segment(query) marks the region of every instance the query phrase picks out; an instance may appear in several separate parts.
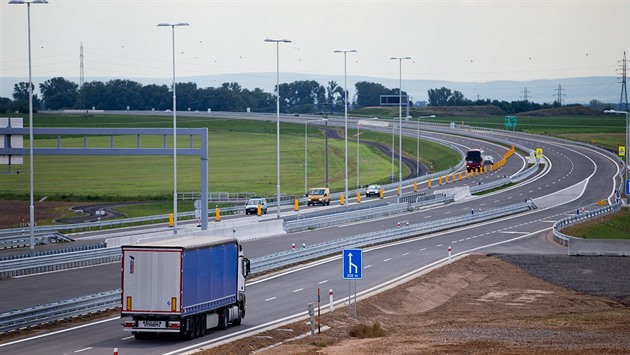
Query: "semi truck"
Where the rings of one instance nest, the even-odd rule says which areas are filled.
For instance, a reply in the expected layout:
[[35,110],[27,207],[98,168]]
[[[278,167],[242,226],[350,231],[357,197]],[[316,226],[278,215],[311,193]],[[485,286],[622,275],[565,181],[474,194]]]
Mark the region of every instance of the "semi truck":
[[466,167],[467,171],[471,171],[479,169],[483,169],[484,165],[484,153],[483,149],[471,149],[467,151],[465,159],[466,163]]
[[153,334],[168,333],[178,333],[188,340],[205,335],[206,331],[211,328],[227,329],[229,324],[240,325],[246,311],[245,277],[250,274],[250,261],[244,257],[242,248],[237,239],[204,235],[203,232],[158,241],[122,246],[122,289],[121,298],[122,304],[121,317],[124,331],[132,333],[136,339],[146,338]]

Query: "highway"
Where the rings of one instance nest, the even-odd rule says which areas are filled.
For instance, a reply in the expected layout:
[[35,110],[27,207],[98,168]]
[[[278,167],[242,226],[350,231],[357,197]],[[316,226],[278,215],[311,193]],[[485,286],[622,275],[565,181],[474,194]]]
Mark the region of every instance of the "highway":
[[[420,271],[447,260],[447,248],[451,246],[454,255],[471,252],[524,253],[541,253],[564,254],[567,250],[545,238],[553,223],[583,207],[592,208],[596,201],[610,198],[619,182],[616,178],[620,166],[608,156],[585,147],[506,133],[502,137],[531,148],[543,147],[547,164],[537,175],[524,182],[508,188],[446,205],[436,206],[410,213],[335,227],[320,229],[273,238],[243,242],[246,255],[250,258],[288,249],[292,245],[311,244],[374,230],[391,228],[401,221],[407,221],[411,224],[468,213],[472,210],[487,209],[532,199],[539,209],[475,225],[422,236],[412,239],[364,249],[364,279],[357,282],[357,291],[360,296],[383,288]],[[327,307],[327,290],[333,288],[336,301],[342,303],[348,296],[348,281],[342,280],[340,258],[336,256],[281,273],[250,281],[247,286],[248,300],[247,314],[242,325],[225,331],[212,331],[204,337],[190,341],[175,339],[158,339],[138,341],[123,331],[119,319],[106,320],[83,327],[0,345],[0,352],[19,354],[45,353],[50,354],[111,354],[114,348],[118,348],[120,354],[158,354],[181,353],[238,333],[266,327],[305,314],[307,303],[315,300],[317,287],[322,289],[322,303]],[[12,290],[3,303],[14,309],[120,287],[120,265],[111,264],[83,269],[66,271],[2,281],[3,288]],[[482,147],[497,159],[507,148],[466,136],[423,131],[423,134],[448,140],[463,147]],[[515,155],[493,176],[513,174],[528,167],[524,157]],[[490,173],[475,178],[450,184],[441,188],[467,184],[476,184],[494,178]],[[336,312],[347,312],[347,306],[338,303]],[[390,191],[388,198],[395,198]]]

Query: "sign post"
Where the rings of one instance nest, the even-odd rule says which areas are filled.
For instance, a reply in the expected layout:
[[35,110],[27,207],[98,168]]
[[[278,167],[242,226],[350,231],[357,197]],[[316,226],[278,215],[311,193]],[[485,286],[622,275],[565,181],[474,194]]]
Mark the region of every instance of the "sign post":
[[356,279],[362,279],[362,272],[363,268],[362,265],[363,253],[361,249],[344,249],[342,253],[342,275],[343,279],[349,280],[348,310],[350,316],[351,310],[351,284],[350,280],[355,280],[355,296],[354,294],[355,301],[354,318],[356,319]]

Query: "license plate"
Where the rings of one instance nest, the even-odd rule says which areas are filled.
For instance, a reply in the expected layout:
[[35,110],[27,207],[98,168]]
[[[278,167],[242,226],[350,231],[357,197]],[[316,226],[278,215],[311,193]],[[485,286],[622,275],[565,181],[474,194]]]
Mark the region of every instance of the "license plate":
[[142,328],[165,328],[166,324],[166,322],[164,321],[157,321],[145,320],[143,321],[139,321],[139,327]]

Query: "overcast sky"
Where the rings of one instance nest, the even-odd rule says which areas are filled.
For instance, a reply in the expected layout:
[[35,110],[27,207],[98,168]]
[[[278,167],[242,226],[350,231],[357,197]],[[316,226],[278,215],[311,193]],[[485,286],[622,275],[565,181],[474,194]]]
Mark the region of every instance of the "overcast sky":
[[[381,1],[233,0],[229,1],[93,0],[49,0],[48,4],[31,4],[32,62],[33,76],[78,78],[80,69],[80,44],[83,43],[85,81],[98,77],[131,78],[144,77],[167,78],[172,77],[172,55],[171,28],[156,26],[162,22],[188,22],[191,26],[175,28],[177,77],[221,74],[276,71],[276,44],[263,42],[265,38],[293,40],[293,44],[280,44],[280,71],[310,74],[343,74],[343,54],[332,54],[335,49],[357,49],[357,53],[348,54],[347,73],[351,75],[398,78],[400,65],[389,57],[410,56],[412,60],[403,62],[403,79],[423,79],[480,82],[499,80],[526,80],[592,76],[614,76],[629,42],[629,1],[599,0],[595,1],[517,0],[487,1]],[[7,0],[1,0],[1,77],[28,77],[27,26],[27,5],[9,5]]]

